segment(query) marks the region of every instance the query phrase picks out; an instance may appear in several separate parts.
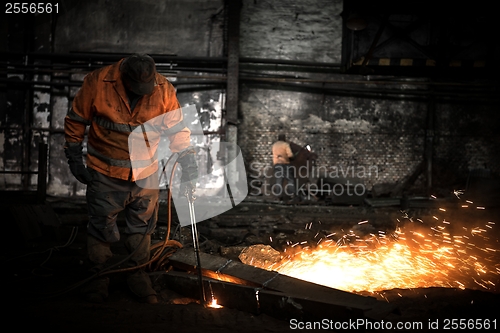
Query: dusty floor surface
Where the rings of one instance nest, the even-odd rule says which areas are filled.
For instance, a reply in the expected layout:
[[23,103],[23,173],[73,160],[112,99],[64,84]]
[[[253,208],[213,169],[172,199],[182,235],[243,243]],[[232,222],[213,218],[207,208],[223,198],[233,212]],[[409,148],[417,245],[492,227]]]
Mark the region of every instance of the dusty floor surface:
[[[230,308],[214,309],[201,306],[196,301],[162,286],[155,285],[160,297],[160,304],[152,305],[139,303],[127,289],[122,275],[116,274],[111,277],[110,298],[103,304],[91,304],[84,301],[75,286],[86,274],[81,265],[85,258],[85,207],[83,203],[66,200],[52,200],[51,205],[60,218],[62,226],[51,235],[30,242],[29,247],[2,257],[3,284],[4,290],[2,320],[4,327],[10,327],[9,331],[47,330],[51,332],[207,332],[283,332],[300,330],[285,318],[274,318],[266,314],[253,314]],[[274,245],[278,250],[285,240],[278,244],[279,235],[283,238],[304,237],[304,226],[311,221],[320,221],[323,228],[330,224],[337,227],[366,219],[390,227],[401,211],[396,207],[373,209],[362,207],[293,207],[271,203],[251,202],[239,205],[233,211],[198,226],[204,251],[215,254],[219,253],[220,249],[262,243]],[[452,329],[452,320],[471,319],[484,325],[488,320],[491,331],[500,324],[500,293],[472,290],[461,290],[449,288],[418,288],[414,289],[394,289],[383,292],[384,300],[397,306],[399,311],[385,318],[386,323],[414,325],[414,332],[435,331],[436,324],[442,331],[446,324]],[[70,246],[63,246],[73,230],[77,225],[78,231]],[[387,326],[365,330],[370,331],[405,331]],[[160,213],[160,226],[165,226],[165,207]],[[324,331],[333,327],[322,326],[317,331]],[[122,250],[118,244],[115,249],[117,254]],[[354,330],[351,325],[347,330]]]

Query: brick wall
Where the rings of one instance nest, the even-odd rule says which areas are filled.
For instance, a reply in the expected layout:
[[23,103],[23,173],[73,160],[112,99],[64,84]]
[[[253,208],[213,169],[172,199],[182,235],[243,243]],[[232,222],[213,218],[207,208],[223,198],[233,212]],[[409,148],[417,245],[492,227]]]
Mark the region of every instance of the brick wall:
[[[244,86],[242,93],[241,113],[242,121],[239,130],[239,143],[246,161],[254,173],[272,165],[271,146],[280,132],[286,134],[288,140],[301,145],[309,144],[318,155],[317,168],[325,173],[354,175],[361,179],[369,191],[375,184],[402,182],[412,175],[424,158],[426,138],[427,101],[417,101],[355,98],[260,89]],[[433,136],[433,185],[440,187],[451,187],[463,185],[471,168],[489,168],[495,173],[500,172],[500,160],[498,154],[499,133],[495,133],[492,116],[493,106],[455,103],[438,103],[436,107]],[[425,188],[425,173],[414,182],[412,190],[416,193],[423,193]],[[261,103],[262,99],[270,102],[266,104]]]

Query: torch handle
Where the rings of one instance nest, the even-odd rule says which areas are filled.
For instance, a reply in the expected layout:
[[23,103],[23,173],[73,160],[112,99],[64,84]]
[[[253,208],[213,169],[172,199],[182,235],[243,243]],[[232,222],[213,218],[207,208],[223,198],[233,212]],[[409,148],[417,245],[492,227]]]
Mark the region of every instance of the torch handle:
[[188,197],[188,202],[191,224],[192,230],[193,244],[197,265],[196,263],[199,285],[200,301],[202,305],[206,305],[206,300],[203,281],[201,263],[199,249],[199,244],[198,231],[197,231],[195,215],[193,197]]

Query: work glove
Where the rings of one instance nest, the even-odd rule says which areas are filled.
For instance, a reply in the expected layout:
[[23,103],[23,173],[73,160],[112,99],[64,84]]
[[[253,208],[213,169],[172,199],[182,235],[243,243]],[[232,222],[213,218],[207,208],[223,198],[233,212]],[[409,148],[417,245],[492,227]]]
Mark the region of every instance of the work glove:
[[193,147],[189,147],[179,153],[179,157],[177,161],[181,166],[182,170],[181,179],[181,187],[180,191],[181,195],[186,195],[194,193],[196,185],[196,181],[198,177],[198,168],[195,157],[196,153],[195,149]]
[[65,154],[68,159],[68,164],[71,172],[76,179],[83,184],[87,184],[91,182],[92,178],[86,167],[83,162],[83,158],[82,143],[66,143],[64,149]]

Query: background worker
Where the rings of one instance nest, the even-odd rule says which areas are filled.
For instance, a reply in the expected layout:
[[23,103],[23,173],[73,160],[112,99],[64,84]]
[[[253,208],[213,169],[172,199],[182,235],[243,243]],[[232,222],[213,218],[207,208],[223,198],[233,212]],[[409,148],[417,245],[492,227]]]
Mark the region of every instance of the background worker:
[[[128,138],[133,130],[155,117],[162,116],[162,124],[169,139],[171,151],[180,155],[178,161],[182,168],[181,180],[194,191],[195,181],[198,175],[194,149],[190,145],[190,130],[182,124],[183,115],[173,86],[166,78],[157,72],[154,60],[146,54],[134,54],[115,63],[89,73],[75,97],[64,123],[65,139],[65,152],[71,172],[77,180],[87,185],[86,195],[89,219],[87,230],[87,242],[88,258],[94,271],[99,271],[112,256],[110,245],[120,240],[120,233],[117,224],[117,216],[121,211],[125,212],[126,227],[124,231],[126,235],[125,246],[132,255],[127,265],[131,267],[143,264],[149,260],[151,237],[157,223],[159,194],[157,173],[158,163],[155,153],[134,165],[141,165],[141,172],[134,172],[129,153]],[[142,301],[154,304],[158,302],[156,294],[148,275],[143,269],[136,269],[127,274],[127,283],[132,292]],[[106,275],[93,280],[83,288],[84,295],[90,302],[102,302],[107,298],[109,279]],[[86,167],[83,162],[82,143],[84,139],[88,125]],[[148,147],[157,147],[158,142],[150,141]],[[138,186],[138,180],[151,186]]]
[[[292,202],[297,201],[295,181],[295,172],[293,167],[290,163],[290,159],[294,158],[290,145],[286,140],[285,134],[278,134],[278,140],[272,146],[273,161],[274,169],[274,174],[276,182],[275,184],[279,193],[279,199],[281,200],[290,195]],[[284,179],[287,183],[283,188]]]

